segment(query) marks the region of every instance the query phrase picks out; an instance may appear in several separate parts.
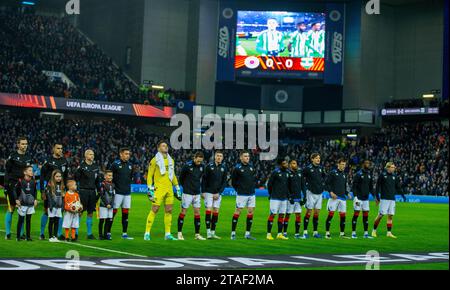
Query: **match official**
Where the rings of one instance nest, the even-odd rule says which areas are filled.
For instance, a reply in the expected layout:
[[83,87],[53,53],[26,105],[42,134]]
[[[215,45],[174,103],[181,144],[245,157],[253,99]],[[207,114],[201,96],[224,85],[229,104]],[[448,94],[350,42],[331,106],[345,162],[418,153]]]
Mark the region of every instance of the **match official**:
[[96,239],[92,231],[93,222],[92,218],[93,216],[93,212],[96,211],[97,195],[97,190],[100,185],[101,181],[101,176],[100,167],[94,163],[94,152],[91,150],[86,150],[84,156],[85,156],[85,160],[81,162],[75,173],[75,179],[78,183],[79,193],[80,199],[83,207],[83,211],[87,211],[87,218],[86,222],[87,228],[87,238],[91,240],[95,240]]
[[[17,138],[16,141],[17,151],[12,152],[8,158],[5,164],[5,188],[4,192],[6,197],[8,206],[7,211],[5,217],[5,239],[10,241],[11,237],[11,230],[12,218],[14,210],[16,206],[15,194],[14,193],[15,189],[15,185],[18,183],[19,179],[23,178],[25,168],[31,166],[32,160],[31,156],[27,154],[28,143],[27,138],[22,136]],[[22,227],[21,239],[26,239],[23,235],[23,229]]]

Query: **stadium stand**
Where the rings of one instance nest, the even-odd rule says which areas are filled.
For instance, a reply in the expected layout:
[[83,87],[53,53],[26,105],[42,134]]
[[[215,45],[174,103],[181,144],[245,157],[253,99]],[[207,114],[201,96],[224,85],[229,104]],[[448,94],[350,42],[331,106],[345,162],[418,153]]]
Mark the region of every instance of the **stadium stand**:
[[[155,105],[175,106],[175,99],[189,99],[189,93],[169,89],[164,91],[141,90],[125,76],[121,69],[114,64],[111,58],[106,55],[97,45],[92,43],[81,33],[63,18],[36,15],[28,13],[21,13],[0,11],[0,65],[0,92],[48,95],[60,97],[104,101],[134,103],[143,103]],[[64,82],[59,78],[50,79],[43,71],[64,73],[73,84]]]
[[[393,161],[398,165],[404,186],[410,194],[448,196],[448,126],[438,122],[419,122],[415,123],[406,123],[386,124],[371,137],[362,137],[357,140],[336,140],[336,138],[317,138],[309,137],[305,134],[294,134],[283,129],[281,137],[297,138],[298,144],[289,143],[285,145],[281,142],[279,153],[296,159],[303,165],[308,163],[309,153],[320,152],[326,170],[330,170],[339,156],[349,159],[349,174],[350,178],[365,157],[374,161],[374,179],[387,161]],[[29,138],[29,149],[37,164],[41,164],[49,153],[53,140],[61,140],[64,146],[66,156],[72,164],[73,168],[77,166],[85,149],[91,148],[95,151],[97,163],[104,169],[116,158],[118,149],[123,146],[131,148],[133,153],[132,160],[134,166],[136,183],[144,183],[149,160],[156,152],[156,145],[159,139],[168,137],[160,134],[147,133],[140,129],[117,120],[99,121],[78,119],[70,120],[66,119],[56,122],[39,117],[14,115],[9,113],[0,113],[0,122],[5,130],[0,130],[0,172],[4,171],[4,162],[14,145],[15,138],[21,134]],[[252,156],[257,174],[257,187],[264,186],[274,166],[273,162],[261,161],[257,158],[258,150],[254,150]],[[177,171],[183,163],[191,158],[192,150],[178,150],[171,152],[177,161]],[[226,150],[225,161],[229,168],[235,164],[238,157],[238,150]],[[211,157],[211,152],[206,152],[206,161]]]

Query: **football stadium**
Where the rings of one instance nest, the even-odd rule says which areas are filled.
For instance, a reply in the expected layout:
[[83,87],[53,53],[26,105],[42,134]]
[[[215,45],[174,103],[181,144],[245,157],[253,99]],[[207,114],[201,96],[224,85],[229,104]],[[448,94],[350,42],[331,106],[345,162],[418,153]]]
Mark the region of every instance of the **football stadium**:
[[[448,0],[346,0],[302,1],[160,0],[28,0],[2,0],[0,10],[0,270],[202,270],[174,282],[178,285],[273,285],[271,270],[449,270],[449,221]],[[257,275],[216,276],[206,270],[246,270]]]

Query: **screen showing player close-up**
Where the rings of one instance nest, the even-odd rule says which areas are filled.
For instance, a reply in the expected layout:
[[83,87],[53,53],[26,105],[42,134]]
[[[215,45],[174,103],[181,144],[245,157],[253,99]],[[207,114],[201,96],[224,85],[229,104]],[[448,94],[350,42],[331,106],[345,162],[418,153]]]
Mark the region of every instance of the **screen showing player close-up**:
[[[325,70],[325,14],[321,13],[273,11],[238,11],[237,17],[235,69],[238,76],[259,76],[266,77],[283,75],[289,77],[289,73],[293,76],[316,77]],[[304,72],[313,73],[309,75]]]

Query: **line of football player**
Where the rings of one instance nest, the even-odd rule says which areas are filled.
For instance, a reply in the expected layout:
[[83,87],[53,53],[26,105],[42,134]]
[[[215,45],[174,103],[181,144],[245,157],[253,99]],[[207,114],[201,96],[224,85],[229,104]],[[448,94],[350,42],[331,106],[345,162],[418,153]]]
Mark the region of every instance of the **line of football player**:
[[[328,191],[330,195],[327,205],[328,213],[325,225],[326,231],[325,238],[331,239],[330,228],[334,213],[338,210],[340,217],[340,237],[345,238],[346,208],[346,199],[353,199],[352,238],[357,238],[356,231],[357,220],[362,210],[363,216],[364,238],[376,237],[378,224],[383,216],[387,214],[387,237],[395,238],[391,231],[393,217],[395,213],[395,194],[401,194],[405,200],[395,166],[392,162],[388,162],[380,175],[374,188],[370,161],[366,159],[353,179],[352,189],[354,198],[347,191],[346,159],[340,159],[336,162],[337,166],[327,174],[321,165],[319,153],[312,153],[310,164],[300,171],[297,161],[284,158],[278,160],[278,165],[269,178],[267,185],[270,203],[270,212],[267,222],[267,239],[273,240],[271,232],[276,215],[278,229],[276,239],[288,240],[287,231],[291,215],[295,217],[295,239],[309,239],[308,226],[312,215],[313,237],[322,238],[318,232],[319,214],[322,207],[323,192]],[[81,213],[87,211],[86,223],[88,239],[95,239],[92,230],[93,214],[97,209],[99,221],[99,238],[110,240],[113,220],[120,207],[122,210],[122,239],[133,239],[127,235],[129,209],[131,208],[131,187],[132,167],[130,163],[130,149],[121,147],[119,154],[120,158],[112,164],[110,169],[101,174],[100,169],[94,162],[94,151],[86,150],[84,160],[73,175],[69,178],[67,161],[62,154],[62,144],[55,143],[53,147],[53,155],[43,164],[41,176],[41,192],[44,203],[44,210],[41,220],[40,238],[45,239],[44,233],[48,223],[49,241],[66,240],[77,241]],[[162,154],[165,165],[159,164],[154,157],[154,175],[158,174],[176,188],[175,193],[171,187],[163,192],[155,186],[155,180],[149,171],[148,197],[152,202],[152,209],[149,215],[144,240],[150,240],[150,229],[159,206],[164,203],[166,212],[165,219],[166,230],[165,238],[171,240],[184,240],[183,233],[184,218],[188,209],[192,206],[194,210],[195,240],[206,240],[200,233],[201,222],[200,217],[201,199],[204,198],[206,231],[208,239],[220,239],[216,232],[223,191],[228,182],[228,171],[223,162],[223,151],[215,151],[214,160],[205,166],[203,153],[198,152],[182,168],[179,178],[179,182],[183,190],[182,194],[175,175],[171,178],[167,142],[159,142],[158,153]],[[26,137],[18,137],[17,142],[17,151],[13,152],[6,162],[5,192],[8,202],[8,208],[5,219],[6,239],[11,239],[11,228],[13,212],[17,208],[18,218],[16,237],[18,241],[25,239],[31,241],[31,219],[37,205],[37,185],[34,179],[30,156],[26,153],[28,144]],[[244,237],[251,240],[255,239],[251,234],[254,210],[256,206],[255,187],[255,176],[256,170],[250,162],[250,153],[242,150],[239,161],[231,171],[231,184],[236,193],[236,208],[233,214],[231,226],[231,239],[236,240],[236,229],[242,210],[247,209],[246,230]],[[181,211],[178,217],[178,237],[174,237],[170,234],[173,196],[181,200]],[[368,234],[369,198],[370,193],[374,195],[379,211],[373,226],[372,235]],[[303,221],[304,233],[300,234],[302,206],[306,211]]]

